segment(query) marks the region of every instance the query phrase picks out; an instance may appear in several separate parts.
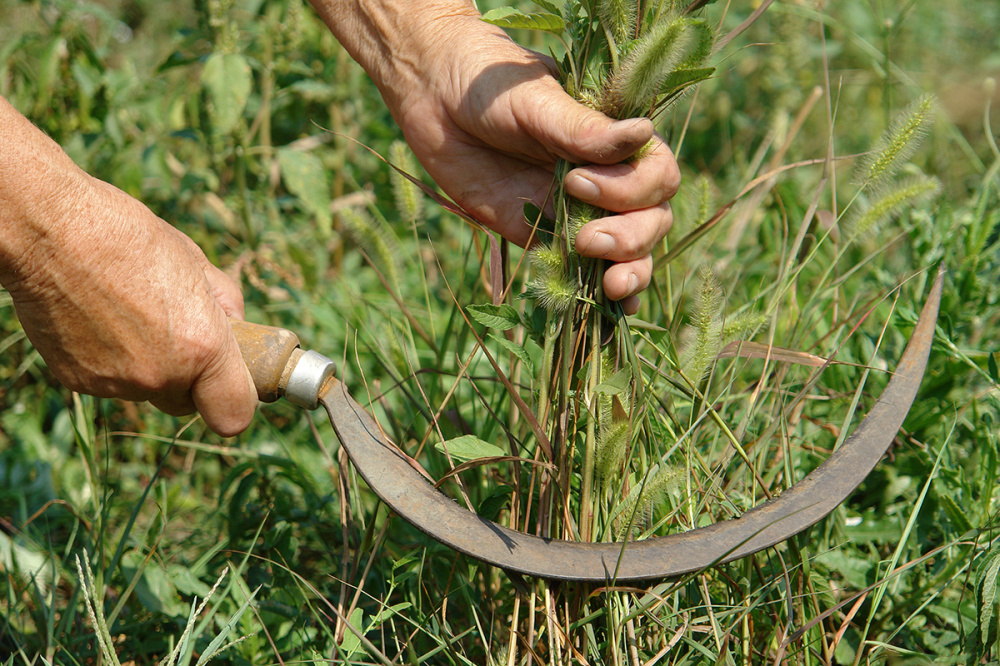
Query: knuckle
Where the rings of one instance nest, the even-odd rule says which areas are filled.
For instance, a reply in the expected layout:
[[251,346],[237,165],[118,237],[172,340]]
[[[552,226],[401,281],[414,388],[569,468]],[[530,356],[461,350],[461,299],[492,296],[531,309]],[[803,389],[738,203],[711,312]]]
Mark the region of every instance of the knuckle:
[[624,260],[630,260],[639,257],[646,251],[645,244],[635,233],[627,233],[629,234],[620,235],[617,241],[617,247]]
[[666,166],[661,184],[665,200],[672,198],[676,195],[681,185],[682,179],[681,172],[675,160],[671,159]]

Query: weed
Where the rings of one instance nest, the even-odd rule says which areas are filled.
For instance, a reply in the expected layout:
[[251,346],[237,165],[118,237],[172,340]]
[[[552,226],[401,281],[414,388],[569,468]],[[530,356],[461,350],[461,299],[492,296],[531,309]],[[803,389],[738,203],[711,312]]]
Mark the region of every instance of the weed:
[[[249,319],[294,329],[307,345],[335,357],[355,397],[366,396],[384,429],[460,502],[519,529],[576,537],[584,532],[582,474],[592,444],[590,538],[610,540],[678,532],[732,517],[782,491],[820,464],[887,381],[938,262],[950,270],[932,360],[919,400],[886,460],[832,517],[777,548],[694,575],[633,589],[523,581],[456,554],[389,515],[352,471],[328,426],[286,404],[263,407],[250,432],[229,441],[140,405],[73,396],[56,385],[17,325],[9,298],[0,304],[0,664],[160,663],[198,663],[235,636],[247,636],[212,663],[671,664],[700,663],[871,663],[896,659],[975,663],[997,658],[995,589],[1000,405],[996,331],[1000,329],[1000,164],[995,150],[996,104],[980,81],[995,68],[996,2],[884,5],[857,2],[775,3],[739,37],[726,37],[753,13],[746,3],[672,3],[568,2],[538,10],[568,44],[594,28],[591,44],[557,61],[574,95],[595,107],[654,114],[685,170],[675,231],[658,251],[657,274],[638,317],[623,320],[607,346],[606,306],[569,251],[576,229],[600,212],[568,201],[511,284],[511,299],[493,307],[484,242],[449,212],[427,203],[354,138],[415,175],[377,92],[300,0],[203,4],[7,2],[0,11],[0,92],[60,142],[84,168],[137,196],[192,237],[243,285]],[[516,407],[512,390],[525,406],[556,404],[540,430],[562,458],[553,477],[529,418],[538,410]],[[558,279],[551,309],[521,296],[550,271]],[[552,332],[582,312],[595,317],[568,346]],[[442,449],[460,448],[479,463],[456,474]],[[704,69],[709,26],[728,44]],[[931,132],[928,89],[944,90]],[[688,36],[663,53],[651,45],[670,34]],[[506,377],[505,387],[475,338],[479,335]],[[101,657],[99,613],[104,615],[110,654]],[[514,33],[547,50],[539,34]],[[513,267],[522,257],[509,247],[503,258]],[[212,598],[200,613],[185,600]],[[921,149],[908,139],[928,129]],[[228,564],[228,582],[211,587]]]

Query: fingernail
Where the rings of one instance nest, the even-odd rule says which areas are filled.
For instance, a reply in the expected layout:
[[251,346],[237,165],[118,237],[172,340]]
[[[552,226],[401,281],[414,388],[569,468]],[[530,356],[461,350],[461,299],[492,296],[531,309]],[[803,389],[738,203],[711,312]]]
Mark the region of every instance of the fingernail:
[[647,119],[643,118],[634,118],[630,119],[620,120],[613,123],[610,128],[612,131],[619,132],[628,132],[633,131],[641,126],[645,126],[651,122]]
[[634,294],[638,287],[638,276],[634,273],[630,273],[628,278],[628,282],[627,293],[630,295]]
[[582,249],[582,253],[594,257],[604,257],[611,253],[615,248],[616,242],[613,236],[603,232],[596,232],[591,240],[586,247]]
[[594,182],[578,174],[573,174],[567,179],[566,183],[567,191],[573,196],[585,202],[592,202],[597,200],[600,195],[600,189]]

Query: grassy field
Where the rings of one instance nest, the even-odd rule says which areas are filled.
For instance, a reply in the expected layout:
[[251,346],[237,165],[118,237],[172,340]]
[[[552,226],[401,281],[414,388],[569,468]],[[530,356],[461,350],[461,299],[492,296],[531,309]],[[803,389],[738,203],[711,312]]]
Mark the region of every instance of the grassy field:
[[[601,538],[669,533],[731,517],[790,486],[819,464],[879,395],[904,347],[938,264],[949,270],[931,362],[916,404],[887,457],[848,502],[820,524],[774,549],[688,577],[636,589],[515,579],[433,542],[388,513],[354,472],[324,418],[281,403],[262,407],[249,431],[234,439],[217,438],[198,420],[168,418],[150,407],[71,394],[55,382],[19,328],[7,295],[0,296],[0,664],[197,664],[210,659],[219,664],[741,664],[998,663],[1000,633],[1000,369],[1000,91],[1000,5],[994,1],[780,0],[710,59],[717,72],[660,118],[660,129],[677,153],[685,178],[655,280],[630,328],[648,390],[652,446],[636,447],[603,476]],[[543,352],[528,325],[491,338],[463,316],[471,305],[491,303],[488,244],[483,236],[402,182],[365,145],[420,176],[377,92],[302,0],[196,0],[193,4],[106,0],[0,1],[0,93],[58,141],[83,168],[136,196],[197,241],[243,287],[249,320],[293,329],[307,346],[337,359],[343,379],[394,439],[438,479],[463,460],[444,455],[442,443],[471,435],[491,443],[523,442],[525,459],[538,455],[530,433],[479,345],[477,334],[530,405]],[[523,524],[542,465],[488,462],[451,477],[442,489],[487,517]],[[928,120],[922,144],[883,179],[867,178],[858,153],[886,150],[880,138],[922,101]],[[719,1],[699,12],[725,36],[749,17],[759,3]],[[782,360],[718,357],[726,336],[790,350]],[[509,303],[530,325],[533,306],[519,296],[532,275],[525,261]],[[653,468],[663,480],[657,495],[639,498],[633,491]],[[725,209],[715,225],[682,252],[676,242]],[[559,50],[534,32],[513,36],[533,48]],[[624,526],[616,517],[642,503],[640,525]],[[805,354],[835,360],[820,372]]]

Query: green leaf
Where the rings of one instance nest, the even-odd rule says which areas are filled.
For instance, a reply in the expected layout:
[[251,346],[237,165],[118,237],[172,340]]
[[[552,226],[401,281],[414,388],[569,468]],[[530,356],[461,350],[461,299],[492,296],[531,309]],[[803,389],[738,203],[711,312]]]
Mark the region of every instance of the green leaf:
[[520,318],[516,310],[511,306],[506,304],[498,305],[484,304],[486,305],[472,305],[468,307],[469,312],[475,320],[486,327],[500,331],[505,331],[515,327],[521,323]]
[[229,638],[239,624],[241,619],[252,603],[260,589],[259,585],[243,602],[205,649],[194,666],[202,666],[207,663],[223,651],[229,644]]
[[240,54],[227,54],[215,53],[208,57],[201,74],[201,81],[207,93],[211,107],[214,129],[219,134],[229,134],[242,116],[252,88],[252,74],[250,66],[246,59]]
[[1000,368],[998,368],[998,357],[1000,357],[1000,352],[994,352],[988,355],[988,370],[990,378],[996,383],[1000,383]]
[[998,623],[997,614],[1000,609],[1000,591],[997,580],[1000,573],[1000,549],[994,548],[989,554],[979,568],[976,587],[978,612],[978,628],[980,636],[981,645],[987,649],[997,640]]
[[525,13],[513,7],[506,7],[490,10],[483,15],[482,20],[505,29],[524,29],[545,31],[559,35],[565,30],[565,21],[556,14],[547,12]]
[[613,374],[595,387],[594,394],[601,394],[614,395],[627,392],[630,387],[632,379],[631,365],[627,365]]
[[278,149],[278,159],[281,176],[288,190],[302,201],[307,211],[315,216],[324,235],[329,235],[332,230],[332,215],[330,210],[331,198],[327,174],[320,159],[313,154],[289,148]]
[[485,458],[501,457],[508,454],[495,445],[481,439],[474,435],[464,435],[434,445],[439,451],[446,452],[453,458],[464,460],[474,460]]
[[716,71],[714,67],[704,67],[706,68],[678,69],[668,75],[662,86],[662,93],[668,94],[701,82],[711,77]]
[[529,371],[533,371],[533,363],[525,348],[521,345],[502,337],[491,333],[489,337],[495,340],[508,351],[516,356],[526,366]]
[[[346,657],[349,659],[361,650],[361,639],[349,628],[344,634],[343,640],[340,647]],[[349,618],[349,625],[359,632],[364,632],[364,614],[362,608],[356,608]]]
[[126,573],[127,578],[131,579],[134,573],[141,570],[141,577],[135,588],[135,596],[146,610],[156,613],[161,613],[171,617],[181,617],[186,613],[187,605],[181,600],[173,583],[168,576],[165,570],[156,566],[147,566],[143,556],[137,551],[130,551],[123,556],[122,565]]
[[370,623],[370,627],[376,627],[395,615],[399,614],[403,611],[408,609],[412,606],[411,602],[403,602],[390,606],[383,606],[373,618]]
[[513,492],[513,488],[509,486],[501,486],[496,489],[478,505],[477,510],[478,515],[488,520],[495,521],[501,511],[507,504]]
[[536,4],[552,14],[560,15],[561,11],[556,5],[556,4],[547,0],[534,0],[535,4]]
[[957,534],[962,535],[972,530],[973,526],[968,517],[970,507],[961,507],[957,501],[949,494],[945,493],[939,493],[939,500],[950,521],[954,527]]

